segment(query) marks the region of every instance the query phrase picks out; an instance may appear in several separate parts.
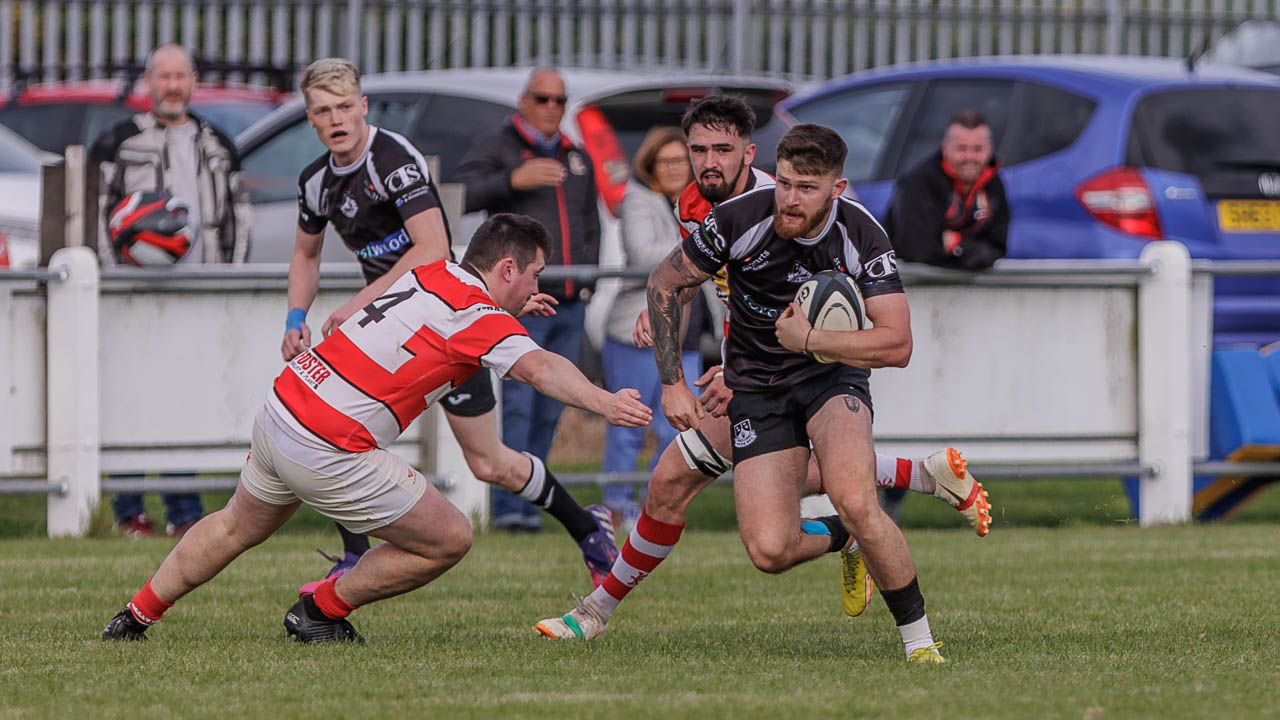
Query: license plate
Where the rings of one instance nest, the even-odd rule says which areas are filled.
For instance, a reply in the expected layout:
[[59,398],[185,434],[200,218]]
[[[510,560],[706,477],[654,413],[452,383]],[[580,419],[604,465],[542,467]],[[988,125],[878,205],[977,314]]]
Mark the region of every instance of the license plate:
[[1280,201],[1266,200],[1227,200],[1218,202],[1217,208],[1220,228],[1225,232],[1280,232]]

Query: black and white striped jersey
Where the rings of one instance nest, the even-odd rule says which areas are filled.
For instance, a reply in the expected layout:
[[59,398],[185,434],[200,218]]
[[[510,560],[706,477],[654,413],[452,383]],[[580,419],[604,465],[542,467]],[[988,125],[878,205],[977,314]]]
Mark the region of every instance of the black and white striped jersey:
[[298,193],[299,225],[306,233],[320,234],[330,222],[348,248],[355,253],[367,283],[372,282],[387,272],[412,245],[403,221],[421,212],[442,206],[423,156],[409,141],[399,134],[371,126],[366,148],[358,160],[344,168],[335,166],[331,153],[326,152],[305,168],[300,176]]
[[683,240],[683,252],[700,270],[714,275],[722,266],[727,268],[730,312],[725,352],[725,382],[734,391],[763,391],[776,389],[822,375],[834,368],[782,347],[776,339],[774,324],[804,282],[820,271],[835,270],[846,273],[858,283],[864,297],[903,292],[896,257],[885,231],[863,205],[844,196],[836,200],[824,226],[812,239],[782,239],[774,230],[775,187],[767,185],[716,205],[699,228]]

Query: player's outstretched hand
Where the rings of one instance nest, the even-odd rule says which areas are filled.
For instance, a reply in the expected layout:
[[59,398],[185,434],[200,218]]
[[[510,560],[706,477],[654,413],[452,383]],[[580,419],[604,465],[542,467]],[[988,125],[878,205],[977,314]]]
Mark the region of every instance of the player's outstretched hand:
[[541,317],[549,317],[556,314],[554,307],[558,302],[555,298],[545,293],[534,293],[525,303],[516,317],[521,317],[530,314]]
[[775,323],[775,333],[780,344],[785,348],[797,353],[805,352],[805,344],[808,334],[812,327],[797,303],[791,302]]
[[680,380],[674,385],[663,385],[662,400],[663,411],[671,425],[679,431],[699,427],[703,412],[703,408],[684,381]]
[[652,347],[652,330],[650,325],[648,309],[644,309],[638,316],[633,331],[633,340],[638,348]]
[[303,322],[298,329],[290,329],[286,331],[282,344],[282,357],[286,363],[311,346],[311,333],[307,324]]
[[704,388],[698,400],[706,412],[716,417],[723,417],[727,412],[727,406],[732,397],[733,393],[725,384],[723,377],[723,370],[721,366],[717,365],[710,368],[694,382],[695,386]]
[[641,396],[637,390],[629,388],[624,388],[612,394],[602,414],[610,424],[625,427],[640,427],[647,426],[652,419],[652,410],[639,401]]

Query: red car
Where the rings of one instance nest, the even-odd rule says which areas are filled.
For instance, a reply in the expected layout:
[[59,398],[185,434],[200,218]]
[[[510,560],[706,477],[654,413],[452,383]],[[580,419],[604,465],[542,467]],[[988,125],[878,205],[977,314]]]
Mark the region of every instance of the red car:
[[[0,122],[42,150],[61,155],[66,147],[73,144],[90,145],[101,131],[123,118],[151,109],[151,100],[139,85],[127,94],[123,92],[123,82],[118,80],[99,80],[69,83],[31,85],[0,101]],[[231,138],[282,103],[291,94],[279,90],[235,85],[201,85],[194,90],[191,106],[192,111],[205,118]]]

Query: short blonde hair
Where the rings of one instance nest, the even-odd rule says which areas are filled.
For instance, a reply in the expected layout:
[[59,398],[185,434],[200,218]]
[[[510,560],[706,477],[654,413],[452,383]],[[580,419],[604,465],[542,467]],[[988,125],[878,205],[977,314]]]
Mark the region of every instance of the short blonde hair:
[[344,58],[332,57],[317,60],[306,67],[301,76],[299,86],[305,102],[309,103],[308,90],[318,89],[342,96],[361,93],[360,73],[355,64]]

